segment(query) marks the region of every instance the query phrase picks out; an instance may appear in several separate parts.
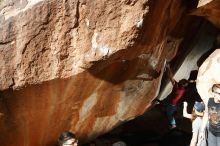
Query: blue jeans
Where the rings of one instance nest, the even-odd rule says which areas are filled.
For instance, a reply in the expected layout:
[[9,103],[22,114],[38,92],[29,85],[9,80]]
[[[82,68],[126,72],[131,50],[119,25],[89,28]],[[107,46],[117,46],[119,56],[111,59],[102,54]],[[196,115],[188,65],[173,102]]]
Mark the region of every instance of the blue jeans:
[[174,116],[174,112],[175,113],[177,109],[176,106],[169,104],[167,104],[166,107],[166,112],[168,120],[170,126],[173,126],[174,125],[175,127],[176,123]]

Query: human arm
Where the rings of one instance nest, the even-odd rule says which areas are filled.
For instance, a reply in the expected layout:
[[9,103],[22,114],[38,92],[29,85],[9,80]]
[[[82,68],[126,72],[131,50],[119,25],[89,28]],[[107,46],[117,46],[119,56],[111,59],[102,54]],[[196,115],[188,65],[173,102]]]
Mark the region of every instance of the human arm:
[[197,142],[198,132],[193,132],[192,138],[190,144],[190,146],[196,146]]
[[187,112],[187,108],[188,104],[187,102],[183,102],[183,117],[190,119],[192,119],[192,115]]
[[204,115],[202,120],[202,124],[200,128],[198,140],[198,142],[200,142],[205,139],[205,130],[207,126],[208,120],[208,105],[207,107],[208,103],[208,100],[206,100],[205,102],[204,100],[205,108]]
[[169,64],[167,64],[168,74],[169,79],[171,82],[173,86],[174,86],[176,82],[173,76],[173,73],[172,72]]

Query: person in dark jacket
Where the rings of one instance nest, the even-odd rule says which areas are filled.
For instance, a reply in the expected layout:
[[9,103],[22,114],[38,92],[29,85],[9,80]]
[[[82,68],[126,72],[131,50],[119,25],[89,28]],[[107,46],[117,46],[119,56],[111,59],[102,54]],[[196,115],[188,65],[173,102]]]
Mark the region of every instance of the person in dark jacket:
[[220,146],[220,84],[214,84],[212,87],[212,91],[213,97],[208,98],[208,99],[206,102],[204,99],[205,107],[205,111],[203,119],[202,125],[199,136],[199,140],[201,141],[205,139],[205,129],[207,126],[208,132],[208,146]]

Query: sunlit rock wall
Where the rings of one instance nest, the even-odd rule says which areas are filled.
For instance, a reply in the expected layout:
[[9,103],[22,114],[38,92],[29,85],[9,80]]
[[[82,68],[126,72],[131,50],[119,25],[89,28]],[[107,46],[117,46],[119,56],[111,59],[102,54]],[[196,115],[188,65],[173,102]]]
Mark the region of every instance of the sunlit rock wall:
[[205,61],[199,69],[197,80],[197,88],[198,92],[203,100],[206,102],[207,102],[210,97],[214,97],[213,96],[211,89],[213,85],[214,84],[218,84],[220,83],[220,79],[219,75],[220,71],[220,49],[216,49]]
[[144,113],[149,106],[151,101],[156,95],[161,77],[165,58],[170,59],[174,57],[190,22],[188,18],[188,10],[193,7],[183,0],[122,0],[118,1],[112,0],[19,0],[0,0],[0,7],[0,101],[0,144],[10,146],[45,146],[56,145],[59,133],[65,130],[69,130],[75,132],[82,142],[107,132],[119,124]]
[[[211,91],[213,84],[219,84],[220,82],[220,75],[219,77],[220,69],[219,71],[220,65],[220,49],[216,49],[204,62],[199,69],[197,80],[197,88],[198,92],[203,100],[206,102],[208,101],[209,97],[212,97],[213,95]],[[198,5],[199,8],[192,12],[193,15],[202,16],[209,20],[211,22],[217,27],[220,28],[220,1],[218,0],[201,0]],[[216,40],[216,47],[219,47],[220,42],[219,35],[218,36]]]

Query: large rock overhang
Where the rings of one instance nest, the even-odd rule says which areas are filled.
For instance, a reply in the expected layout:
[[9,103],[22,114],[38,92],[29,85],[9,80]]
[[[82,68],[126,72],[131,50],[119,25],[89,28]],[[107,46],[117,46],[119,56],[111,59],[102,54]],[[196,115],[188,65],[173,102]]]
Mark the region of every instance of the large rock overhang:
[[5,0],[0,2],[0,55],[0,87],[1,91],[0,104],[0,134],[0,144],[9,146],[38,145],[55,145],[57,137],[62,131],[67,130],[75,132],[81,141],[93,138],[110,130],[121,123],[144,113],[156,95],[160,82],[165,59],[171,60],[176,54],[178,47],[181,42],[190,23],[190,19],[187,14],[190,7],[184,0],[155,1],[151,0],[125,0],[121,1],[109,0],[96,0],[92,1],[82,0],[37,0],[9,1]]

